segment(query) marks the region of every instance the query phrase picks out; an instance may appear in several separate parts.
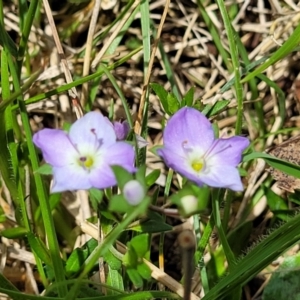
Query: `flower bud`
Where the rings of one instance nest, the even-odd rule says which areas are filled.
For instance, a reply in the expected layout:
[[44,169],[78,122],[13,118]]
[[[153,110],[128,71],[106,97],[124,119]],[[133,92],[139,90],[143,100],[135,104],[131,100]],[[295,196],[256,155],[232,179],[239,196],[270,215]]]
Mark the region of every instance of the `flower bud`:
[[137,205],[143,200],[145,196],[145,192],[144,188],[140,182],[136,180],[129,180],[125,185],[123,189],[123,194],[127,202],[131,205]]
[[117,139],[117,140],[122,141],[120,140],[125,140],[130,130],[130,129],[129,125],[127,121],[121,122],[114,121],[113,124],[114,129]]
[[185,195],[187,196],[183,196],[180,200],[180,210],[184,216],[189,216],[196,212],[198,209],[198,199],[193,195]]

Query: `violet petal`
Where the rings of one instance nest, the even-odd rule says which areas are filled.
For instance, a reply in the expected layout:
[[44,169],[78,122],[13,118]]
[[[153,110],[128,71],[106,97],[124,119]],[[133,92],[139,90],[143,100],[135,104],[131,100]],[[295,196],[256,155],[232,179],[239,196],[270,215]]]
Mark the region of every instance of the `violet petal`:
[[107,188],[116,185],[116,179],[114,174],[110,166],[118,165],[124,168],[130,172],[134,172],[135,170],[134,164],[135,156],[133,147],[125,142],[117,142],[108,148],[102,150],[101,152],[102,164],[92,171],[90,175],[90,181],[93,187],[104,189],[102,188]]
[[224,139],[217,139],[214,144],[213,148],[210,151],[207,158],[209,164],[218,165],[226,165],[235,167],[241,162],[242,156],[242,152],[248,147],[250,143],[246,137],[235,136],[230,138]]
[[133,147],[129,144],[125,142],[116,142],[115,144],[104,150],[106,151],[102,154],[103,156],[103,160],[109,165],[118,165],[126,169],[126,170],[130,172],[134,172],[135,170],[134,164],[135,160],[135,153]]
[[163,134],[164,146],[170,148],[172,147],[179,154],[183,153],[183,146],[185,145],[187,148],[196,146],[202,149],[203,152],[207,151],[213,142],[214,140],[214,134],[211,123],[209,121],[204,115],[195,109],[187,107],[182,108],[171,117],[167,124]]
[[216,187],[224,188],[228,188],[235,191],[242,191],[243,187],[239,173],[237,168],[230,166],[223,165],[215,166],[215,165],[211,167],[206,169],[205,172],[202,172],[199,177],[199,181],[209,186]]
[[112,126],[106,120],[100,113],[96,112],[90,112],[79,119],[71,126],[69,134],[72,143],[76,146],[80,153],[90,152],[92,149],[96,149],[100,146],[108,147],[113,144],[116,140],[116,136]]
[[51,192],[61,192],[69,190],[70,191],[85,189],[88,189],[92,187],[91,182],[90,184],[89,177],[87,171],[80,167],[81,166],[70,165],[72,166],[58,167],[54,167],[53,170],[54,183],[52,187]]
[[77,154],[76,150],[71,143],[67,133],[61,130],[53,129],[44,129],[34,134],[33,139],[34,144],[42,150],[43,156],[46,162],[50,164],[55,167],[60,167],[69,164]]

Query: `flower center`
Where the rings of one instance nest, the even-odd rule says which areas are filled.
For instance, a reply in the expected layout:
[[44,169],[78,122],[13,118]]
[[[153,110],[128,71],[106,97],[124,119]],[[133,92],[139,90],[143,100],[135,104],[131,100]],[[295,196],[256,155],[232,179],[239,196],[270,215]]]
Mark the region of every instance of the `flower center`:
[[192,161],[191,165],[193,169],[197,172],[199,172],[203,169],[204,165],[204,162],[201,160],[196,160]]
[[79,158],[79,163],[82,167],[86,169],[90,169],[93,166],[94,162],[93,158],[90,156],[84,156]]

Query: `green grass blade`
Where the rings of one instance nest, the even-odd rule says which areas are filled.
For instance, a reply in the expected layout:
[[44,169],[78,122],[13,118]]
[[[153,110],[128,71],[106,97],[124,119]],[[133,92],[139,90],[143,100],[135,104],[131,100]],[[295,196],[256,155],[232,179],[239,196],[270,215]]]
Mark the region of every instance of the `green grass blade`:
[[125,97],[123,93],[117,83],[115,79],[108,69],[103,65],[101,67],[103,72],[108,78],[111,82],[119,96],[122,102],[123,107],[125,112],[127,121],[131,129],[133,128],[133,123],[131,113]]
[[26,16],[25,20],[24,21],[24,26],[22,30],[21,38],[19,47],[17,61],[18,59],[18,74],[20,79],[21,73],[21,69],[25,52],[28,46],[29,45],[27,45],[30,32],[31,32],[32,26],[37,9],[39,1],[37,0],[31,0],[30,3],[28,11],[25,15],[23,11],[21,9],[20,14],[22,16]]
[[[86,76],[74,81],[71,83],[63,85],[57,88],[44,93],[39,94],[30,98],[24,102],[26,106],[27,105],[39,102],[46,99],[51,97],[51,96],[59,94],[63,92],[65,92],[74,87],[81,85],[86,82],[90,81],[102,76],[104,72],[103,68],[101,68],[101,69],[93,74]],[[117,67],[128,61],[131,57],[142,50],[142,47],[139,47],[123,57],[118,61],[114,63],[107,67],[108,70],[113,70]],[[14,105],[13,109],[17,109],[19,107]]]
[[218,50],[218,51],[222,58],[227,68],[231,73],[232,69],[232,65],[230,61],[230,57],[228,53],[223,46],[223,42],[221,41],[220,34],[215,26],[211,20],[206,10],[201,1],[202,0],[197,0],[198,7],[203,18],[206,24],[214,42],[214,44]]
[[243,109],[243,89],[242,85],[240,81],[240,68],[238,50],[237,44],[234,32],[232,28],[231,22],[227,13],[225,4],[223,0],[217,0],[218,5],[224,22],[225,28],[228,38],[231,57],[233,68],[234,77],[236,78],[235,83],[235,91],[237,99],[237,117],[235,129],[235,132],[238,136],[241,132],[242,127]]
[[285,57],[293,51],[295,47],[299,45],[300,39],[300,25],[298,25],[286,42],[264,63],[259,67],[255,70],[249,74],[243,79],[240,81],[243,83],[248,81],[258,75],[264,71],[270,66],[274,64],[281,59]]
[[237,287],[245,284],[253,278],[256,274],[267,266],[290,247],[300,240],[300,235],[299,229],[300,223],[300,215],[297,215],[278,229],[272,233],[252,250],[252,251],[239,261],[236,267],[207,293],[203,299],[204,300],[209,300],[222,299],[227,294]]
[[[34,173],[34,178],[37,191],[38,200],[40,201],[41,211],[42,209],[43,220],[48,239],[49,249],[56,279],[56,281],[60,283],[64,283],[65,279],[63,267],[58,243],[54,226],[53,220],[49,203],[47,195],[45,191],[43,180],[40,174]],[[32,165],[33,171],[37,169],[39,165],[38,157],[33,144],[32,138],[32,134],[29,119],[24,102],[23,95],[21,94],[17,99],[21,118],[26,140],[29,153],[29,157]],[[8,61],[10,72],[10,74],[12,77],[14,89],[18,92],[21,90],[16,66],[11,56],[8,56]],[[23,201],[24,197],[21,197],[21,208],[22,208],[25,225],[27,224],[27,228],[29,229],[29,226],[26,211],[25,202]],[[58,294],[63,297],[67,292],[67,286],[63,284],[59,286]],[[18,181],[18,188],[20,194],[22,189]]]

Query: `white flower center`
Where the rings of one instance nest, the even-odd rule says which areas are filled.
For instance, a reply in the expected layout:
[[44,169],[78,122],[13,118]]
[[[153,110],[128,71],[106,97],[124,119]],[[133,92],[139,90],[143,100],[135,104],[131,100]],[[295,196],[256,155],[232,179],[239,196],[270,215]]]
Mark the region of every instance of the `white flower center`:
[[189,163],[192,168],[195,172],[200,173],[205,167],[205,159],[204,161],[205,154],[201,149],[197,149],[193,147],[191,147],[188,143],[188,141],[184,141],[182,144],[183,149],[187,157]]

